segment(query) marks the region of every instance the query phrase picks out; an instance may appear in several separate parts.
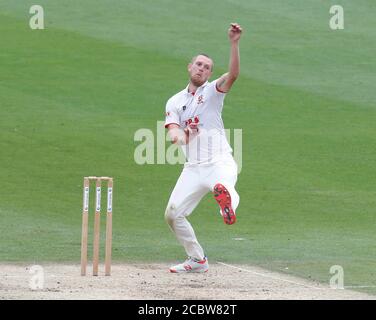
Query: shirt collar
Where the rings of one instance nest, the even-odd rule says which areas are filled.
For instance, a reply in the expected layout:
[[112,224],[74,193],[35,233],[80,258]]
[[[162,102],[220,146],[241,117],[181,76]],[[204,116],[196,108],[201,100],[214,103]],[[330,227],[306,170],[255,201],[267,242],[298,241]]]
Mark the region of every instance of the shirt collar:
[[[204,84],[197,88],[196,92],[200,89],[205,87],[208,83],[208,82],[207,80]],[[190,84],[188,84],[185,89],[185,91],[187,95],[191,95],[192,93],[188,91],[189,85]]]

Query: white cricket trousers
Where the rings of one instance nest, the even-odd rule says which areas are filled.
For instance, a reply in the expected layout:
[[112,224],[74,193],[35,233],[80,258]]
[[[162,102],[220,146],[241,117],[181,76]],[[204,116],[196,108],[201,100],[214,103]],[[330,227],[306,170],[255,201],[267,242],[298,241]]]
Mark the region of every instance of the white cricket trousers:
[[218,183],[223,184],[230,193],[232,201],[232,207],[235,212],[240,199],[235,189],[235,185],[237,180],[237,165],[231,154],[214,163],[193,165],[185,166],[171,194],[165,213],[165,218],[171,229],[180,243],[184,246],[187,256],[202,260],[205,256],[204,250],[199,243],[192,227],[187,218],[199,203],[202,198],[209,192],[213,192],[214,186]]

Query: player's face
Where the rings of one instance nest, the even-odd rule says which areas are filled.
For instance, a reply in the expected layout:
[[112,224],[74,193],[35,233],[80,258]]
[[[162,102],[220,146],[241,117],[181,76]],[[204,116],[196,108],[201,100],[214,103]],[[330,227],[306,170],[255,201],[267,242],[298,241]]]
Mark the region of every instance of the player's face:
[[194,85],[198,87],[205,83],[209,78],[211,76],[213,63],[211,59],[205,56],[199,55],[198,55],[194,61],[188,65],[188,69],[190,76],[191,81]]

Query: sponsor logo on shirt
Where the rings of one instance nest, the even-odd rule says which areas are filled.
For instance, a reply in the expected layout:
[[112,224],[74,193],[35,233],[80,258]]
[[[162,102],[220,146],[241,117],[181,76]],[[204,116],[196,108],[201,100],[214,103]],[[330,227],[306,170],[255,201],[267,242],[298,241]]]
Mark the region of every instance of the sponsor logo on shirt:
[[192,123],[199,123],[199,117],[197,116],[195,116],[185,121],[185,125],[187,126]]

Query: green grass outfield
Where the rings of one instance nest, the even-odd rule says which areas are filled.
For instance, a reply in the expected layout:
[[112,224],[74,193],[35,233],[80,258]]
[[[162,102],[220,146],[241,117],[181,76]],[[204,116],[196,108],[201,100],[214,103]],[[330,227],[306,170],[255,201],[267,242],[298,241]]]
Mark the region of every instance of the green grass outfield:
[[[45,10],[45,30],[30,30],[29,25],[29,8],[35,1],[1,0],[0,5],[1,48],[0,53],[0,262],[36,263],[51,262],[80,262],[82,179],[85,175],[107,175],[115,177],[113,258],[115,262],[170,262],[185,258],[183,250],[167,227],[163,217],[167,200],[181,170],[181,165],[137,165],[134,161],[134,133],[142,127],[156,131],[156,122],[163,120],[166,100],[187,84],[186,65],[192,55],[204,51],[215,59],[215,77],[226,71],[229,49],[226,33],[229,22],[238,21],[245,29],[241,44],[242,75],[226,99],[223,117],[227,128],[243,129],[243,164],[237,187],[241,197],[237,223],[230,227],[223,224],[214,201],[208,196],[190,218],[199,239],[211,261],[252,264],[329,283],[331,265],[340,265],[345,269],[345,286],[376,286],[376,93],[374,86],[376,82],[374,1],[255,1],[191,2],[161,1],[72,1],[37,1]],[[333,31],[329,28],[329,9],[332,4],[342,4],[345,10],[345,30]],[[376,295],[376,287],[358,289]]]

